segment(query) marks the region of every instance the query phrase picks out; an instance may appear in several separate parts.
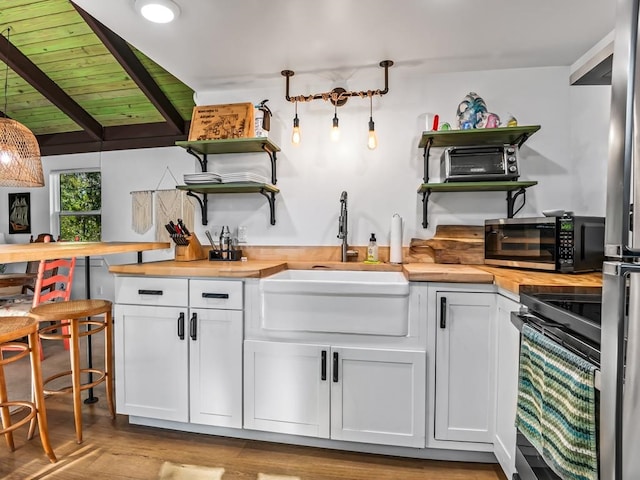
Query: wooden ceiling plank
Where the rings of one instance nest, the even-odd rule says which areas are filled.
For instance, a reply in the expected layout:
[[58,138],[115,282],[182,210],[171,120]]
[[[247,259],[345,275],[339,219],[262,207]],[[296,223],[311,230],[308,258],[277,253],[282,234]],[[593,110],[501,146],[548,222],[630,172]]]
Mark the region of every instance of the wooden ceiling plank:
[[79,7],[72,4],[79,14],[118,61],[157,109],[167,122],[178,133],[184,132],[185,123],[181,115],[169,100],[126,42],[120,37]]
[[[15,28],[15,35],[19,37],[23,35],[30,34],[55,27],[60,27],[77,26],[86,33],[90,29],[85,25],[82,29],[82,21],[78,17],[74,10],[68,11],[52,11],[46,14],[43,10],[39,15],[32,7],[26,8],[22,7],[20,12],[13,14],[9,10],[9,15],[6,15],[8,11],[3,9],[2,15],[5,19],[6,23],[12,27],[12,32]],[[16,46],[20,46],[22,42],[16,42]]]
[[19,50],[2,35],[0,35],[0,58],[13,69],[17,73],[47,98],[62,111],[90,134],[94,139],[100,139],[102,134],[102,126],[83,109],[56,84],[48,77]]
[[63,50],[59,50],[51,52],[47,52],[30,55],[29,57],[34,63],[38,65],[44,70],[46,70],[45,66],[50,63],[54,64],[58,62],[89,56],[91,57],[109,53],[101,42],[100,44],[81,46],[83,47],[74,47]]
[[[60,50],[65,50],[70,48],[81,47],[88,45],[97,45],[100,43],[95,34],[90,33],[85,35],[78,35],[67,38],[64,45],[59,45],[56,41],[58,37],[57,35],[47,40],[43,39],[39,42],[21,46],[20,50],[27,56],[29,56],[42,53],[53,52]],[[41,36],[41,38],[45,37],[47,32],[45,29]]]
[[[7,0],[3,0],[2,17],[2,23],[13,26],[19,22],[27,20],[32,20],[37,21],[42,18],[46,18],[56,16],[55,20],[56,24],[67,23],[77,21],[77,16],[71,14],[73,10],[68,0],[46,0],[35,2],[32,0],[25,1]],[[68,18],[65,22],[61,15]],[[23,30],[16,28],[16,31]]]
[[[58,49],[67,49],[69,44],[78,44],[77,39],[84,39],[85,44],[97,43],[97,40],[86,24],[80,23],[67,25],[57,25],[43,28],[39,31],[29,32],[18,35],[11,35],[12,42],[21,50],[26,52],[32,50],[34,46],[40,46],[45,45],[43,51],[47,50],[47,43],[50,48],[54,46]],[[89,38],[93,36],[93,41]]]

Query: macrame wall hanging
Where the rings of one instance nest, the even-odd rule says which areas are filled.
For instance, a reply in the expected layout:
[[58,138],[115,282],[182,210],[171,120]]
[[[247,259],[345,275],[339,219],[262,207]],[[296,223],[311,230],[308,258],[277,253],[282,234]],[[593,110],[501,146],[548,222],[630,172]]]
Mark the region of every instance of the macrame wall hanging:
[[132,228],[135,233],[142,234],[146,233],[151,227],[153,223],[153,205],[152,203],[153,191],[149,190],[147,191],[137,191],[131,192],[132,198]]
[[[155,210],[156,242],[170,242],[171,240],[164,226],[171,220],[175,222],[180,217],[187,226],[193,226],[195,218],[195,206],[191,199],[187,196],[186,192],[174,189],[168,190],[158,190],[168,172],[177,186],[179,182],[167,166],[155,189],[153,190],[135,191],[131,192],[132,198],[132,230],[139,234],[144,234],[154,225],[154,210]],[[155,208],[153,200],[155,193]]]

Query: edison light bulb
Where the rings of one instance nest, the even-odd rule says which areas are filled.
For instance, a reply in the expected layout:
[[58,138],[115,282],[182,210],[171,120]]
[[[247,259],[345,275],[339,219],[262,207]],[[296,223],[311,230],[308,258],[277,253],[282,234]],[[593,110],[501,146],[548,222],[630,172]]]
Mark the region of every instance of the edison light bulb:
[[298,118],[296,113],[293,124],[293,129],[292,134],[291,141],[293,145],[299,145],[301,136],[300,135],[299,119]]
[[377,137],[375,131],[376,130],[369,130],[368,136],[368,140],[367,145],[370,150],[372,150],[376,149],[377,145]]
[[333,124],[331,132],[331,140],[335,142],[339,140],[340,136],[340,133],[337,114],[335,114],[333,120]]
[[377,137],[375,132],[374,123],[371,116],[370,116],[369,125],[368,140],[367,145],[370,150],[374,150],[377,146]]

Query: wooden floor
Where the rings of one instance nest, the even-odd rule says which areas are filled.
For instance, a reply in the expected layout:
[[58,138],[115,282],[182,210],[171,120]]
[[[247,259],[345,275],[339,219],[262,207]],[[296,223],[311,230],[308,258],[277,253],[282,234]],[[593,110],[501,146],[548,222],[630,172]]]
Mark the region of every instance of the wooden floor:
[[[44,454],[38,437],[26,442],[26,428],[20,429],[16,436],[16,452],[10,452],[4,442],[0,440],[0,479],[90,479],[94,480],[157,479],[163,461],[225,468],[224,480],[255,480],[258,473],[295,476],[305,480],[489,480],[506,479],[497,465],[442,462],[350,453],[309,447],[301,447],[186,433],[129,425],[126,416],[118,416],[114,422],[108,417],[103,387],[97,387],[96,394],[101,400],[94,405],[83,405],[84,441],[80,446],[75,443],[71,398],[67,396],[47,398],[47,405],[51,442],[58,459],[57,463],[51,464]],[[46,347],[48,370],[56,359],[65,359],[66,355]]]

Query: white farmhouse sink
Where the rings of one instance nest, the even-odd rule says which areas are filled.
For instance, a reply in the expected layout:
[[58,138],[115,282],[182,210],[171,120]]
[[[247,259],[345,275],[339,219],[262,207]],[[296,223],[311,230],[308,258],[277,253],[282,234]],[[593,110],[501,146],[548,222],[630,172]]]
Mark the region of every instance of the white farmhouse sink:
[[259,281],[262,304],[262,328],[276,330],[345,333],[402,336],[407,335],[408,325],[409,283],[401,272],[395,272],[332,270],[286,270]]

